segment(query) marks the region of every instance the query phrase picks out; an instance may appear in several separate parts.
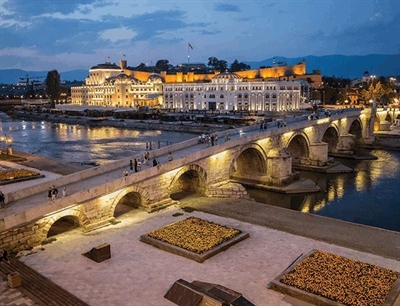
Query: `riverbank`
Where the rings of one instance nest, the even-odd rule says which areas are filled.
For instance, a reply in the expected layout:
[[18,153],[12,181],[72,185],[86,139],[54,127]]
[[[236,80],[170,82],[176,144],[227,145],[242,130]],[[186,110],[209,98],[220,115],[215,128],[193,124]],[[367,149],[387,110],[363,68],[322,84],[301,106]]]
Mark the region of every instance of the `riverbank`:
[[10,114],[13,119],[32,121],[45,121],[55,123],[62,123],[76,125],[83,125],[93,127],[109,127],[146,130],[158,130],[176,132],[180,132],[198,134],[208,134],[223,131],[236,127],[224,124],[213,124],[209,123],[205,124],[188,121],[176,122],[166,122],[159,120],[147,120],[125,119],[116,119],[111,117],[99,118],[80,116],[59,115],[46,113],[38,113],[23,111],[17,111]]

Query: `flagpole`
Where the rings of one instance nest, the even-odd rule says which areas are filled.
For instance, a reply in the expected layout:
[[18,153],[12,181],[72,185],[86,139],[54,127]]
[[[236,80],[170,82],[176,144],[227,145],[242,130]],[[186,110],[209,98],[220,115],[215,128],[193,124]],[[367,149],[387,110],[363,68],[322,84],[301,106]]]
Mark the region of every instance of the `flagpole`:
[[189,65],[190,57],[189,52],[190,46],[189,42],[187,46],[188,50],[188,64],[187,68],[189,71]]

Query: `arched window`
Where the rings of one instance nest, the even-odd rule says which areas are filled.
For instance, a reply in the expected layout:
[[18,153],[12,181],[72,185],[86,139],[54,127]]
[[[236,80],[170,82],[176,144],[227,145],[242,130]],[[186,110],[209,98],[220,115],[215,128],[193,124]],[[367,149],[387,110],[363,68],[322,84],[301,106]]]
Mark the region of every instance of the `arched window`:
[[221,99],[225,97],[224,96],[222,93],[220,96]]
[[238,97],[240,100],[242,98],[242,94],[239,94]]
[[246,99],[248,99],[248,94],[245,94],[244,97]]
[[273,99],[276,99],[277,97],[276,93],[275,95],[274,93],[272,96]]
[[270,98],[270,95],[268,94],[266,94],[265,98],[268,99]]

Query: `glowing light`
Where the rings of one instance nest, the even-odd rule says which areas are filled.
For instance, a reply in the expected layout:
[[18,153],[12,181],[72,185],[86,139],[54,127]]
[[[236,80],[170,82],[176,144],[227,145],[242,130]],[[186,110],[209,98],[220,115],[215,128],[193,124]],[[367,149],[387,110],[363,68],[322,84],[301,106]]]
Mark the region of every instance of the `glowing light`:
[[329,123],[329,119],[330,120],[328,116],[327,118],[317,119],[317,124],[322,124]]

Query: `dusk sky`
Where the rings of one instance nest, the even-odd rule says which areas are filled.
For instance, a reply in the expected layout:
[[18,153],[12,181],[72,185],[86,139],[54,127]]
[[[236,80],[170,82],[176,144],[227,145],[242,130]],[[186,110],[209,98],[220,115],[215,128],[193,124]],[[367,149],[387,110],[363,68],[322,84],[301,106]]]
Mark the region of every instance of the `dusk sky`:
[[[20,69],[38,71],[55,69],[61,72],[76,69],[87,69],[106,60],[117,64],[120,59],[126,59],[129,66],[136,66],[142,63],[153,65],[160,59],[168,59],[171,64],[187,63],[188,49],[190,56],[190,62],[201,62],[207,64],[209,56],[232,63],[236,59],[240,61],[260,61],[275,56],[296,57],[340,54],[345,55],[400,54],[400,1],[396,0],[256,0],[227,1],[195,0],[173,1],[161,0],[0,0],[0,69]],[[189,50],[188,44],[194,48]]]

